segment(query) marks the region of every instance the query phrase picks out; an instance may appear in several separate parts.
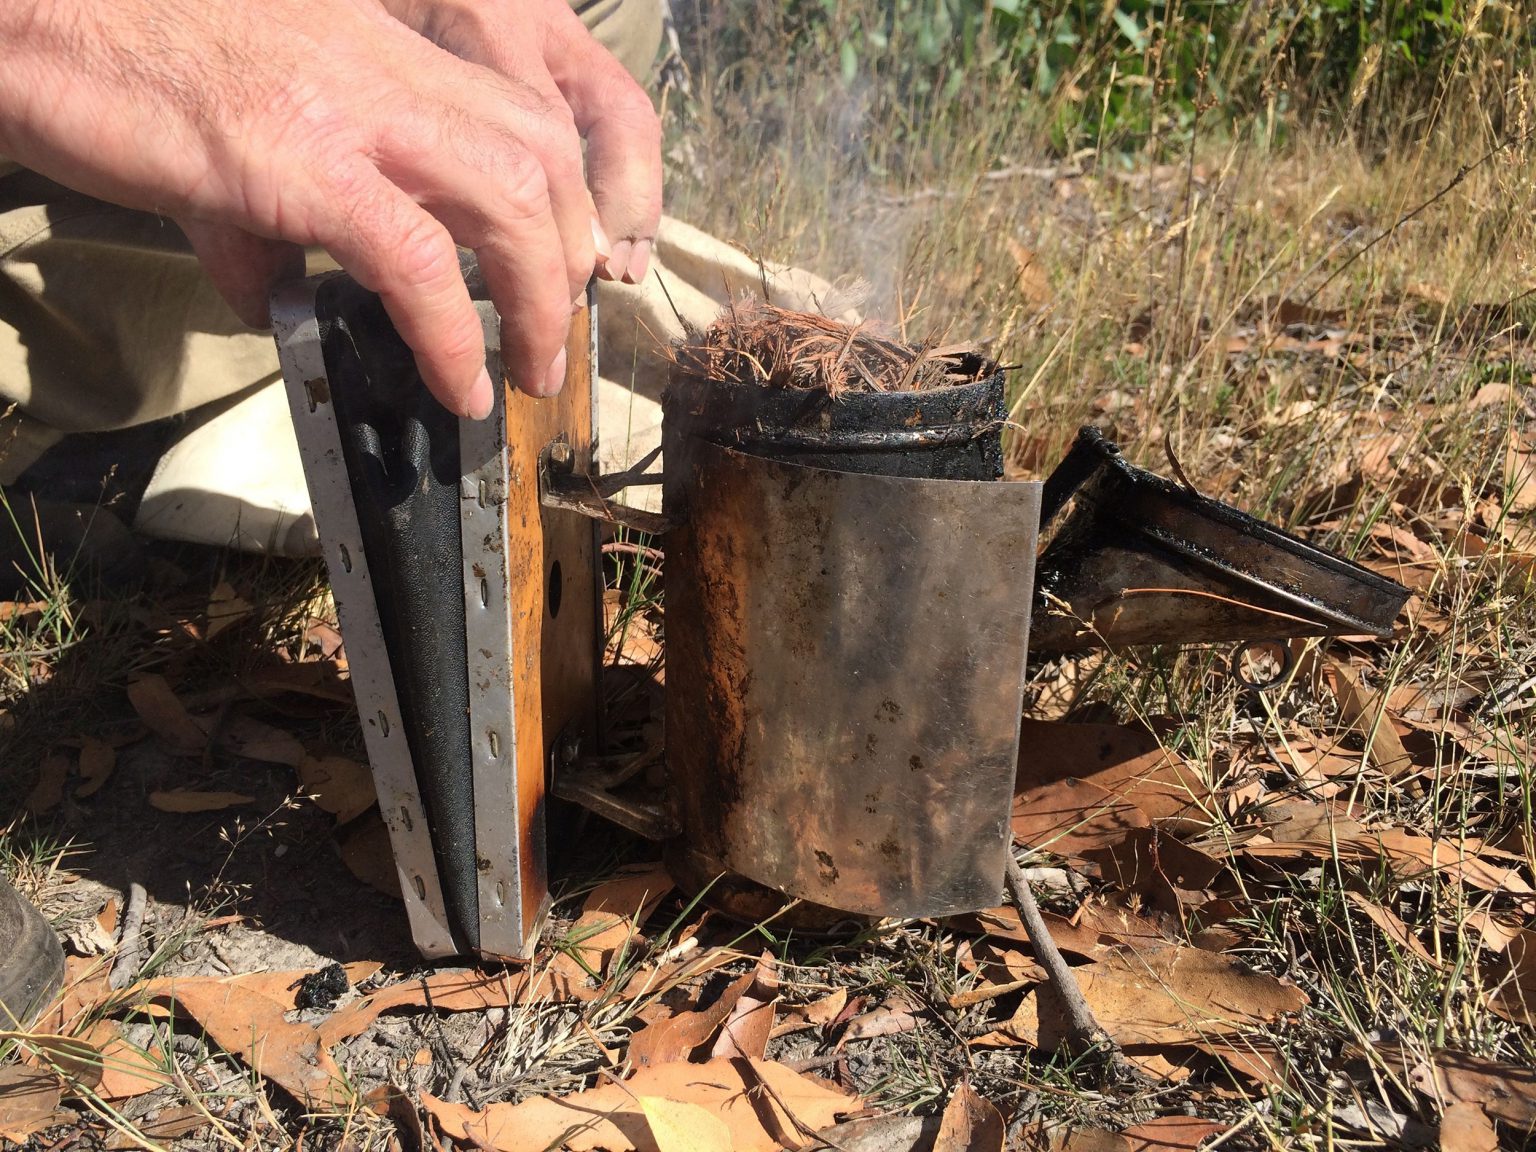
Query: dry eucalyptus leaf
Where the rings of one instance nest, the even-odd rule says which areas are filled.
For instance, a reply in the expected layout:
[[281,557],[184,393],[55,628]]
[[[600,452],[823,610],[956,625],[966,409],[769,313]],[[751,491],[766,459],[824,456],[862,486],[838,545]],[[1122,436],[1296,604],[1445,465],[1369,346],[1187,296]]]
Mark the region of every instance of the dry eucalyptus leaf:
[[962,1080],[953,1093],[943,1112],[933,1152],[1002,1152],[1006,1133],[1003,1117],[996,1107],[976,1093],[967,1080]]
[[1131,1152],[1193,1152],[1207,1139],[1227,1130],[1228,1125],[1195,1117],[1167,1116],[1140,1123],[1123,1130],[1121,1134],[1127,1141]]
[[220,744],[234,755],[247,759],[296,767],[308,757],[301,742],[292,734],[244,715],[231,715],[215,731]]
[[[1189,946],[1142,952],[1127,949],[1075,970],[1085,997],[1099,1024],[1121,1045],[1189,1044],[1208,1037],[1234,1034],[1301,1010],[1310,1002],[1304,991],[1273,977],[1248,970],[1226,957]],[[1029,994],[1003,1030],[1030,1044],[1052,1050],[1060,1044],[1060,1021],[1038,1019],[1037,994]]]
[[1441,1050],[1433,1055],[1430,1063],[1420,1065],[1412,1070],[1409,1081],[1420,1091],[1447,1104],[1466,1102],[1478,1104],[1488,1116],[1527,1132],[1536,1130],[1536,1070],[1481,1058],[1453,1050]]
[[710,1053],[712,1058],[745,1057],[764,1060],[774,1021],[776,1000],[763,1001],[744,994],[738,1000],[723,1024]]
[[1413,769],[1412,759],[1387,712],[1386,698],[1382,693],[1366,688],[1348,666],[1330,659],[1326,664],[1330,674],[1342,721],[1368,742],[1368,755],[1371,762],[1389,778],[1402,775]]
[[33,1134],[53,1125],[73,1118],[73,1113],[60,1113],[62,1086],[57,1076],[51,1073],[21,1066],[0,1066],[0,1140],[22,1144]]
[[27,811],[34,815],[41,815],[52,810],[62,801],[70,764],[69,758],[61,752],[50,752],[39,764],[37,780],[24,802]]
[[372,774],[367,766],[347,757],[335,755],[320,757],[303,756],[296,768],[300,785],[321,809],[337,816],[337,824],[345,824],[369,809],[376,799]]
[[674,887],[674,881],[659,862],[625,870],[590,893],[584,903],[582,915],[568,934],[569,947],[554,959],[550,969],[553,977],[579,984],[589,979],[589,973],[605,974],[617,954],[633,937],[654,908]]
[[219,634],[250,615],[254,607],[239,594],[229,582],[221,581],[211,593],[207,611],[207,625],[204,638],[210,640]]
[[774,1037],[810,1028],[824,1027],[837,1018],[847,1004],[848,993],[846,987],[838,987],[823,997],[805,1004],[780,1005],[778,1011],[779,1020],[770,1034]]
[[185,755],[201,755],[207,744],[207,736],[204,730],[190,714],[163,677],[153,674],[144,674],[127,686],[127,693],[130,703],[147,728],[161,739],[170,751]]
[[138,1136],[118,1129],[112,1129],[105,1139],[105,1148],[114,1151],[144,1148],[142,1137],[163,1145],[199,1131],[209,1125],[208,1117],[202,1109],[188,1103],[159,1109],[150,1117],[134,1124]]
[[116,754],[115,749],[104,741],[88,736],[82,738],[78,767],[81,780],[74,793],[77,798],[86,798],[97,792],[108,780],[115,766]]
[[154,791],[149,795],[149,802],[152,807],[163,812],[185,814],[215,811],[252,804],[255,798],[249,795],[228,791],[192,791],[191,790]]
[[542,1152],[558,1146],[574,1152],[662,1152],[638,1099],[646,1096],[694,1105],[724,1122],[733,1152],[768,1152],[805,1143],[804,1129],[818,1130],[829,1126],[840,1115],[860,1109],[863,1101],[823,1081],[811,1079],[773,1062],[733,1060],[700,1064],[674,1063],[639,1069],[631,1079],[559,1098],[535,1097],[516,1104],[493,1104],[482,1112],[422,1093],[422,1103],[448,1138],[492,1152]]
[[1493,1124],[1479,1103],[1468,1101],[1459,1101],[1447,1107],[1442,1116],[1439,1135],[1440,1152],[1499,1152],[1499,1139]]
[[[350,1094],[318,1030],[309,1024],[285,1020],[289,1006],[241,984],[237,978],[158,978],[138,987],[139,993],[148,998],[173,1002],[177,1010],[190,1015],[209,1038],[253,1071],[281,1087],[300,1102],[318,1106],[343,1104]],[[292,981],[304,973],[284,973]]]
[[700,1010],[680,1012],[668,1019],[652,1024],[635,1034],[630,1042],[627,1055],[630,1062],[637,1067],[669,1064],[687,1059],[694,1050],[709,1042],[730,1016],[737,1004],[751,988],[755,980],[755,974],[749,973],[732,982],[712,1005]]
[[659,1152],[732,1152],[732,1134],[725,1122],[697,1104],[651,1096],[638,1096],[638,1100]]

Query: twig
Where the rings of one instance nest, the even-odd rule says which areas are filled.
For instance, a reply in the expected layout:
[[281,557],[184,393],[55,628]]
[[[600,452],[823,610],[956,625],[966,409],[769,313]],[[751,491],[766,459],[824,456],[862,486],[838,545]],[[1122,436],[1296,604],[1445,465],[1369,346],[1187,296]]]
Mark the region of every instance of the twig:
[[1097,1023],[1074,974],[1054,942],[1020,866],[1010,850],[1006,853],[1005,880],[1009,895],[1016,908],[1037,958],[1050,977],[1048,983],[1041,986],[1041,994],[1048,988],[1052,990],[1066,1018],[1065,1047],[1073,1054],[1100,1054],[1102,1065],[1111,1073],[1139,1078],[1139,1074],[1130,1066],[1109,1034]]
[[124,911],[118,952],[109,975],[108,984],[111,989],[119,990],[128,986],[136,976],[142,954],[142,933],[147,904],[147,893],[142,885],[135,882],[129,884]]

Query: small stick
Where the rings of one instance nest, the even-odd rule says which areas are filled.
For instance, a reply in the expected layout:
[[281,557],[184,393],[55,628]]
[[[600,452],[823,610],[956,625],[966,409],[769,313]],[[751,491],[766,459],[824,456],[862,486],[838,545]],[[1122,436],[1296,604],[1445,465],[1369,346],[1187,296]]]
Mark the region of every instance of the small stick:
[[1111,1037],[1096,1021],[1072,970],[1055,944],[1021,868],[1010,849],[1006,854],[1005,879],[1010,898],[1019,912],[1020,919],[1038,959],[1051,978],[1042,988],[1053,990],[1067,1018],[1066,1048],[1074,1054],[1098,1053],[1105,1068],[1114,1075],[1140,1078],[1139,1073],[1128,1063]]
[[135,882],[129,884],[124,911],[118,952],[109,975],[109,988],[119,990],[129,985],[137,973],[142,953],[142,933],[147,904],[147,893],[142,885]]

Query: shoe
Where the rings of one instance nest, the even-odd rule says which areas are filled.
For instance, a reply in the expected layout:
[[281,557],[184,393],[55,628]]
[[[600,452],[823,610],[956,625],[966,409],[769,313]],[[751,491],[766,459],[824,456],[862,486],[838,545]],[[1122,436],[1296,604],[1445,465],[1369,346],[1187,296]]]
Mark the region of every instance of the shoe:
[[41,914],[0,875],[0,1029],[24,1029],[47,1004],[62,985],[64,973],[64,956],[61,942]]

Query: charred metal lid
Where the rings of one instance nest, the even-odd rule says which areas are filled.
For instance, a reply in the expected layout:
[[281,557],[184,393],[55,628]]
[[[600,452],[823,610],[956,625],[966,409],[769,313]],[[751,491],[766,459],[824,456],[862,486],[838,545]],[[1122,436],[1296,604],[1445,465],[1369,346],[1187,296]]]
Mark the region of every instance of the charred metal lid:
[[1266,639],[1317,635],[1388,634],[1410,591],[1395,582],[1224,503],[1130,464],[1097,428],[1084,427],[1070,452],[1045,483],[1042,512],[1042,538],[1048,541],[1038,562],[1032,648],[1038,654],[1100,646]]

